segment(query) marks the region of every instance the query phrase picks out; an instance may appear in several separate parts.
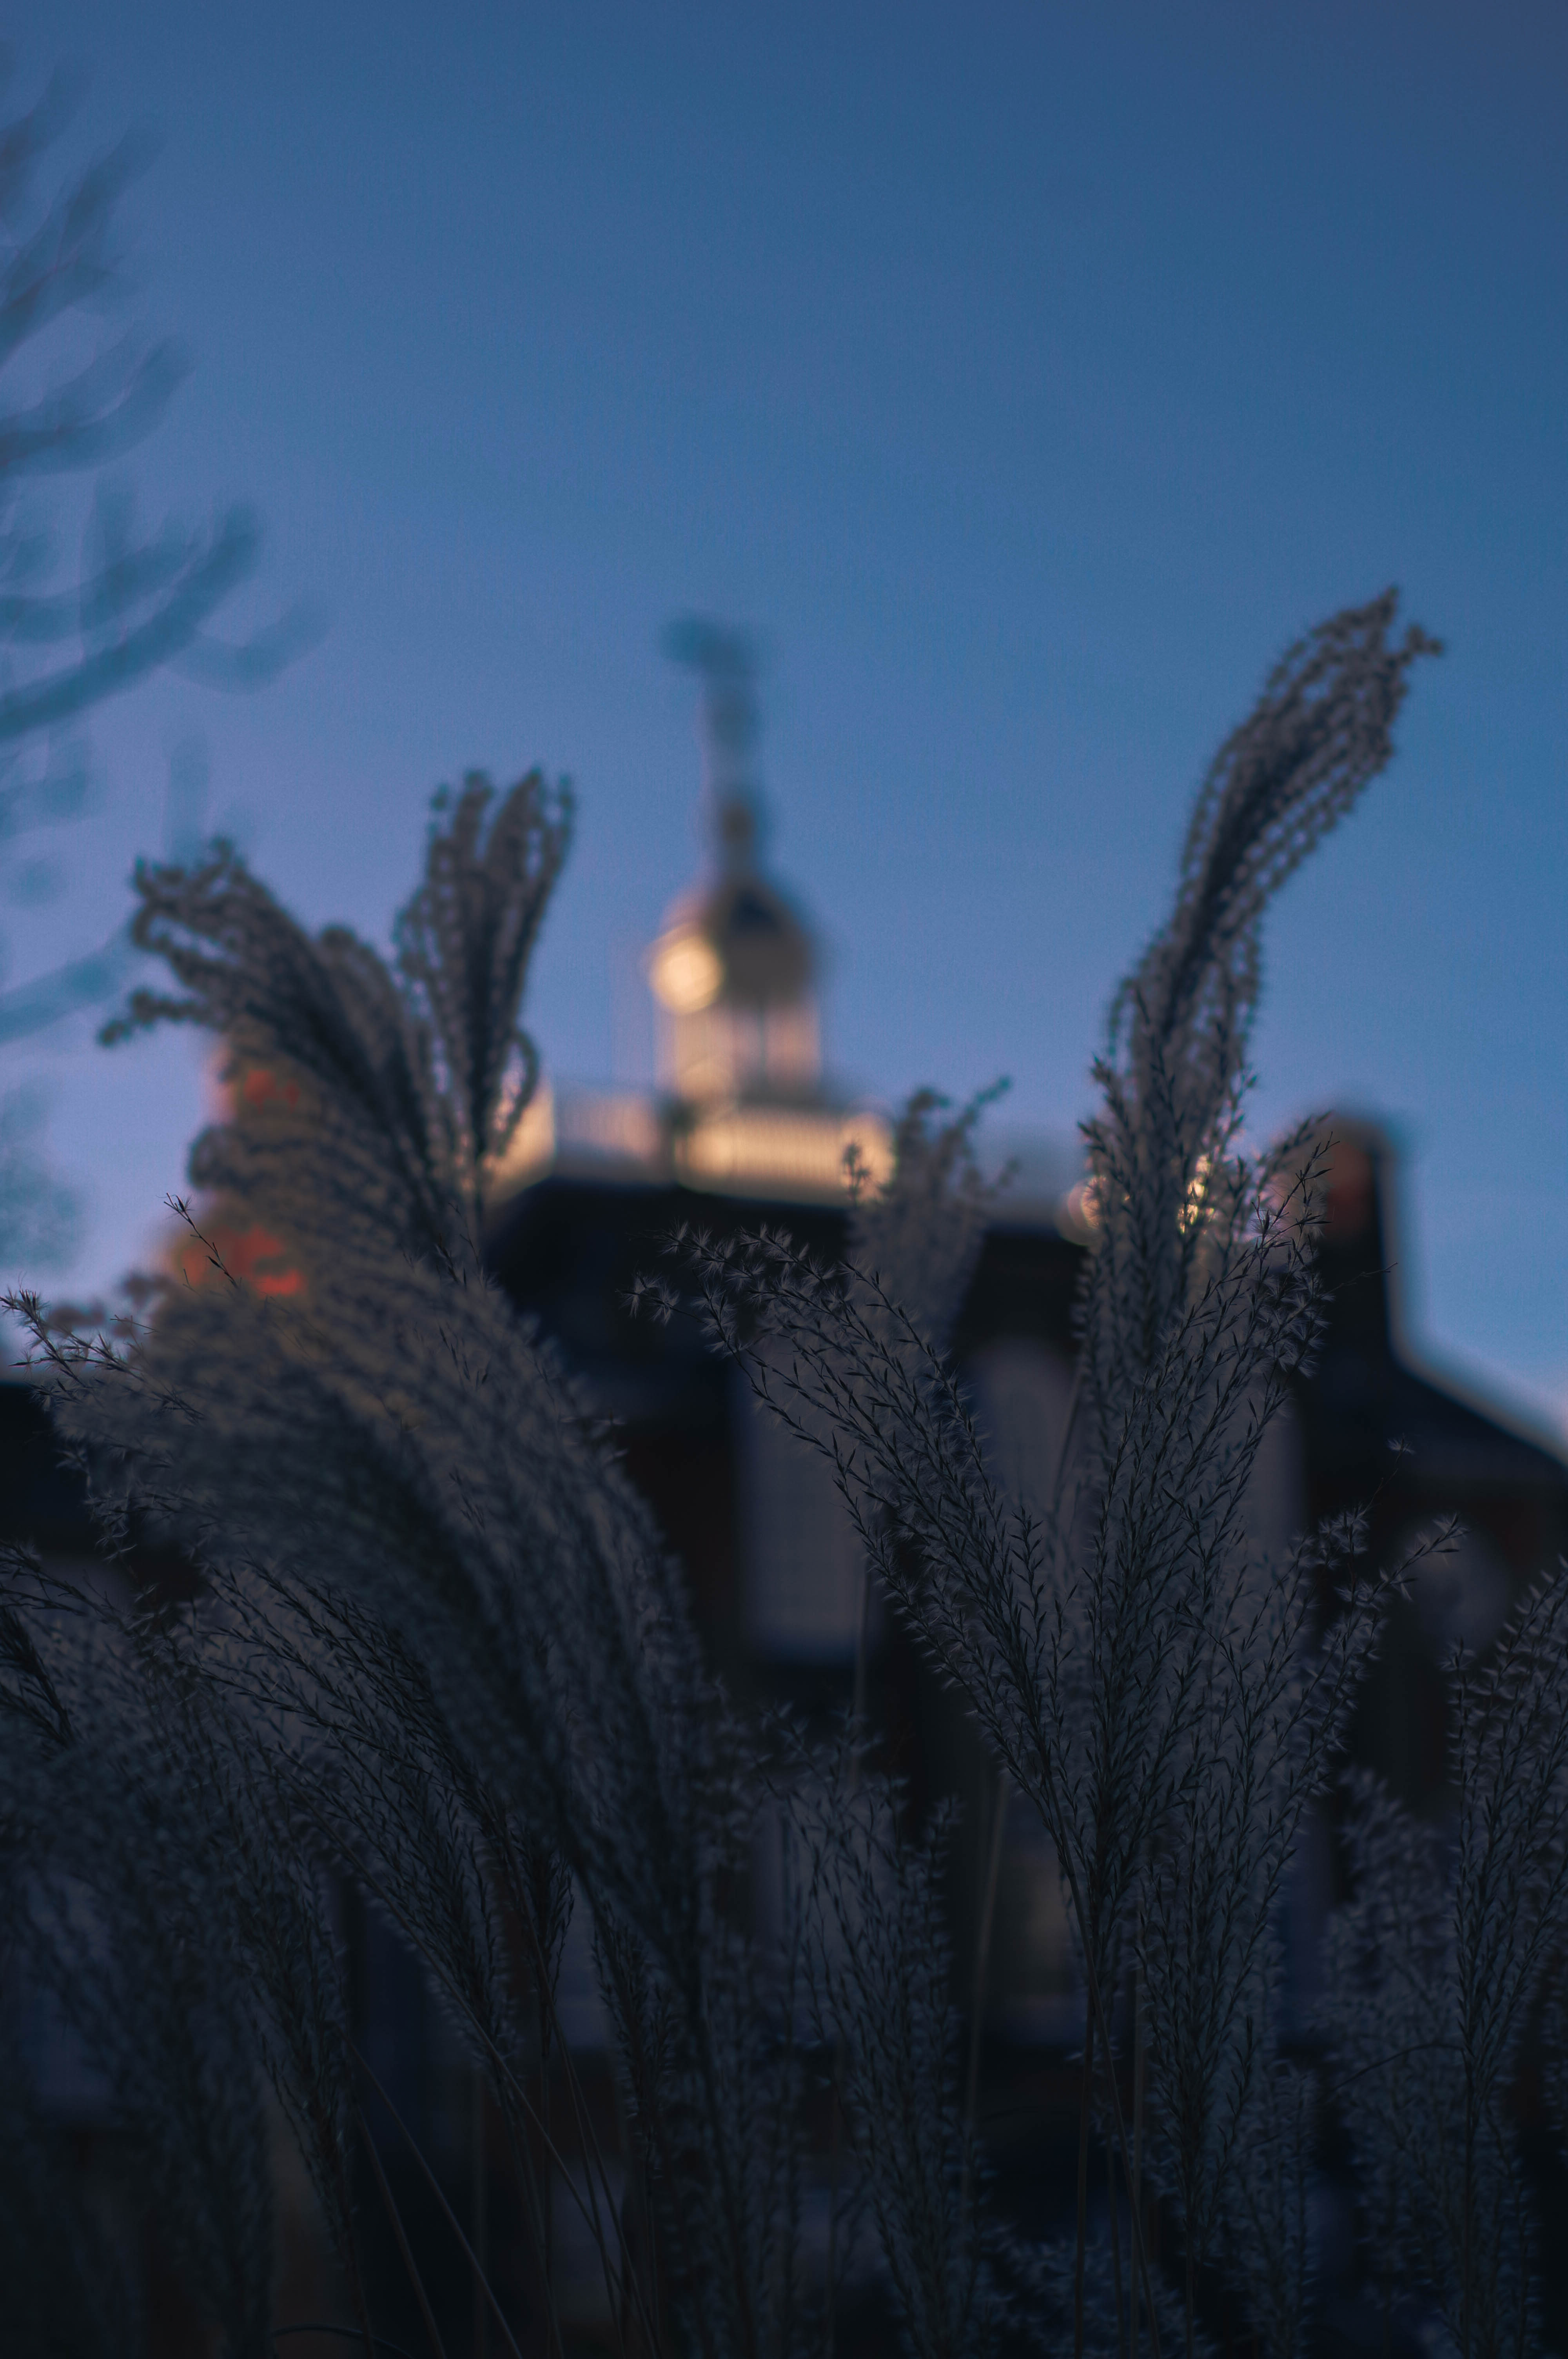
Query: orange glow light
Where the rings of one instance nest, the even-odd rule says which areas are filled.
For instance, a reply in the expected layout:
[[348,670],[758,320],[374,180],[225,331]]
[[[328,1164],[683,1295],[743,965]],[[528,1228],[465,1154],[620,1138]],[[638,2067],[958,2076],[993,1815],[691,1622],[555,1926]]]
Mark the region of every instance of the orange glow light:
[[203,1245],[192,1236],[180,1248],[176,1257],[180,1273],[192,1288],[204,1287],[226,1275],[260,1296],[294,1296],[303,1291],[304,1278],[299,1269],[287,1262],[287,1246],[258,1223],[242,1232],[222,1223],[211,1229],[210,1242],[221,1267],[216,1267]]

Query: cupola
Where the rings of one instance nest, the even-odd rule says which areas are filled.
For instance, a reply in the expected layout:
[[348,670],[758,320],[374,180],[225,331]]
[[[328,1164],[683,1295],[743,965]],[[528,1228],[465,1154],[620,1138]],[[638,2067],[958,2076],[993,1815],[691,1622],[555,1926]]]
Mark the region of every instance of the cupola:
[[695,1106],[741,1100],[806,1101],[818,1095],[821,1071],[816,947],[810,930],[785,892],[765,872],[762,857],[762,807],[753,771],[758,726],[752,656],[744,639],[708,624],[692,621],[671,635],[670,650],[701,676],[706,813],[710,849],[706,872],[670,906],[648,958],[648,973],[656,1006],[659,1080],[671,1095]]

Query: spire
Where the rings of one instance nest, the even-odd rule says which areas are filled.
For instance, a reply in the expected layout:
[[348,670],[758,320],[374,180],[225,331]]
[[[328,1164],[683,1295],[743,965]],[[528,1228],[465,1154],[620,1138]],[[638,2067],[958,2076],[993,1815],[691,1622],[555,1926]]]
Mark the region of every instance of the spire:
[[751,868],[760,845],[762,810],[754,777],[754,757],[760,735],[760,715],[755,690],[756,658],[749,638],[701,618],[688,616],[665,634],[665,650],[673,660],[697,673],[701,683],[701,734],[706,812],[721,869],[729,871]]
[[786,896],[765,874],[761,862],[763,810],[754,775],[760,728],[753,650],[743,636],[695,617],[673,627],[664,642],[672,658],[697,672],[702,687],[701,723],[706,813],[712,849],[710,870],[671,907],[649,958],[649,977],[658,1007],[661,1080],[677,1097],[697,1104],[752,1097],[807,1099],[816,1094],[821,1068],[815,984],[817,960],[814,938]]

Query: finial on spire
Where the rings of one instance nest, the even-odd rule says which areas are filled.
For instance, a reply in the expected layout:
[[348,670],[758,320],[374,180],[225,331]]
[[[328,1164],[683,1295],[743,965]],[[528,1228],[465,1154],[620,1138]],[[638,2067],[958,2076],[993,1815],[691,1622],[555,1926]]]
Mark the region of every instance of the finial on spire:
[[755,855],[762,816],[752,774],[752,758],[761,731],[755,685],[757,665],[754,646],[746,635],[691,615],[668,627],[663,644],[669,658],[697,672],[702,683],[702,734],[706,789],[721,866],[732,873],[751,867]]

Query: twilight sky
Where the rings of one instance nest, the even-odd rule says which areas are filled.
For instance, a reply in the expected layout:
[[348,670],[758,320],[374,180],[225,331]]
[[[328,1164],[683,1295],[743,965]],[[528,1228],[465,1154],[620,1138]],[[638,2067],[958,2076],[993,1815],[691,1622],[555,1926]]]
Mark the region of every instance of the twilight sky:
[[[18,94],[63,60],[93,78],[68,152],[83,157],[132,125],[162,143],[127,207],[136,281],[126,315],[188,345],[195,374],[129,471],[148,512],[254,499],[269,538],[251,614],[305,599],[326,618],[320,643],[273,688],[240,700],[161,680],[93,717],[99,810],[61,842],[63,897],[6,918],[12,980],[103,937],[124,910],[131,856],[157,847],[171,751],[195,734],[211,766],[210,808],[300,915],[381,936],[413,879],[429,791],[468,766],[569,771],[581,795],[580,840],[542,950],[530,1016],[557,1075],[645,1078],[652,1054],[637,954],[695,862],[692,684],[658,654],[665,622],[693,609],[752,627],[766,650],[764,764],[777,867],[817,916],[830,950],[827,1046],[846,1082],[891,1101],[926,1079],[958,1093],[1011,1074],[1010,1125],[1070,1134],[1113,983],[1163,913],[1193,787],[1277,652],[1304,626],[1392,582],[1450,652],[1418,670],[1393,768],[1283,898],[1268,929],[1257,1125],[1336,1104],[1388,1119],[1408,1147],[1402,1270],[1413,1335],[1430,1356],[1561,1424],[1568,1415],[1568,946],[1564,940],[1568,418],[1568,16],[1555,5],[694,5],[207,6],[53,0],[46,49],[35,10],[12,11]],[[0,1056],[0,1082],[48,1082],[50,1154],[87,1201],[71,1292],[107,1285],[142,1251],[200,1112],[194,1046],[179,1038],[103,1052],[81,1019]]]

